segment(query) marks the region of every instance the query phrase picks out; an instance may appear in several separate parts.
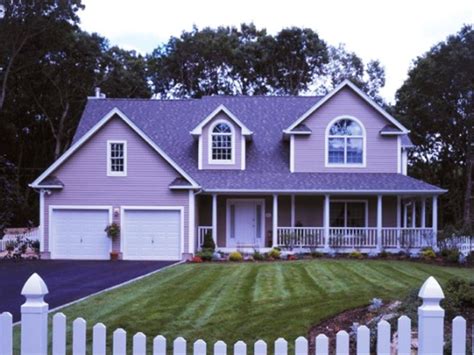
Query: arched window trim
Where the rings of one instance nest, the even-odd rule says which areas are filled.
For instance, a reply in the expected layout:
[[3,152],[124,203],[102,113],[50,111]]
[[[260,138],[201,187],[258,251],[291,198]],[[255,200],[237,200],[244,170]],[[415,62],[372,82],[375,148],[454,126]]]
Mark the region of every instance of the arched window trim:
[[[230,165],[235,164],[235,141],[236,137],[235,130],[234,126],[227,120],[223,119],[219,119],[212,123],[209,128],[208,133],[208,164],[228,164]],[[220,123],[224,123],[224,124],[228,125],[231,131],[229,135],[231,136],[231,160],[225,160],[213,159],[212,149],[213,149],[212,145],[213,135],[218,133],[213,132],[214,128]]]
[[[343,115],[335,118],[331,120],[328,124],[326,128],[325,135],[325,167],[330,168],[338,167],[345,168],[349,167],[358,168],[366,168],[366,155],[367,149],[366,145],[367,139],[366,131],[365,127],[361,121],[355,117],[347,115]],[[362,132],[362,136],[352,136],[358,138],[362,138],[362,145],[363,149],[362,156],[362,163],[329,163],[329,138],[338,136],[333,136],[329,134],[331,127],[338,121],[343,119],[352,120],[358,124],[361,128]]]

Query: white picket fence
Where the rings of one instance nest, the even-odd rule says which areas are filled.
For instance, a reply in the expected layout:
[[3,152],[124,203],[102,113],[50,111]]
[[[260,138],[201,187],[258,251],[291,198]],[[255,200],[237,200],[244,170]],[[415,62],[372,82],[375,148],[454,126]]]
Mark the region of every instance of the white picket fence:
[[474,236],[453,236],[451,237],[446,239],[442,241],[440,241],[440,247],[457,248],[462,254],[467,255],[472,251],[474,251]]
[[[21,306],[21,355],[46,355],[50,349],[53,355],[62,355],[68,352],[66,332],[67,319],[63,313],[57,313],[53,316],[52,329],[52,347],[48,350],[48,304],[44,302],[44,297],[48,292],[47,286],[38,274],[34,273],[23,286],[22,293],[27,301]],[[418,311],[418,355],[442,355],[444,348],[444,312],[439,303],[444,297],[441,287],[433,277],[429,277],[420,289],[419,296],[423,302]],[[398,318],[397,329],[397,340],[395,348],[393,347],[391,326],[385,319],[378,323],[376,338],[376,354],[397,354],[409,355],[412,351],[412,333],[411,320],[405,316]],[[92,339],[87,339],[87,322],[82,318],[76,318],[72,324],[72,342],[71,347],[73,355],[85,355],[90,344],[93,355],[103,355],[107,354],[107,327],[101,323],[95,324],[92,329]],[[167,353],[167,339],[160,335],[153,338],[152,349],[147,349],[147,336],[140,332],[133,335],[131,347],[127,342],[127,332],[123,329],[117,329],[112,334],[112,354],[117,355],[133,354],[138,355],[150,353],[155,355]],[[211,354],[218,355],[228,354],[245,355],[252,352],[257,355],[265,355],[270,353],[269,345],[261,339],[249,346],[242,340],[230,345],[220,341],[209,345],[200,338],[191,344],[192,351],[188,354],[201,355]],[[10,313],[5,312],[0,315],[0,355],[12,355],[13,338],[12,317]],[[464,318],[456,317],[452,322],[452,354],[466,354],[467,335],[467,326]],[[370,330],[365,326],[359,326],[356,333],[356,354],[370,354]],[[345,355],[350,353],[350,335],[345,331],[338,331],[335,342],[336,354]],[[315,339],[315,355],[329,354],[329,338],[324,335],[318,335]],[[172,355],[184,355],[188,353],[188,344],[184,338],[178,337],[172,342]],[[309,341],[304,337],[299,337],[294,342],[294,351],[296,355],[308,355]],[[287,355],[289,351],[289,342],[283,338],[278,338],[274,343],[273,353],[277,355]],[[471,334],[474,338],[474,327]]]

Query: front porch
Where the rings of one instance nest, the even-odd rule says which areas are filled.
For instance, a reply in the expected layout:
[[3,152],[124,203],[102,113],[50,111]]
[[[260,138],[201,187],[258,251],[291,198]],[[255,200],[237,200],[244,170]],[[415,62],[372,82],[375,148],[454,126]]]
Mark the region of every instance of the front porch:
[[266,251],[273,247],[279,247],[285,250],[332,252],[346,253],[356,250],[367,253],[408,251],[417,253],[422,247],[436,246],[437,228],[437,195],[331,195],[327,194],[321,195],[276,194],[268,195],[212,195],[200,195],[197,201],[197,245],[199,250],[207,233],[212,237],[218,250],[226,252],[236,250],[251,252],[255,249]]

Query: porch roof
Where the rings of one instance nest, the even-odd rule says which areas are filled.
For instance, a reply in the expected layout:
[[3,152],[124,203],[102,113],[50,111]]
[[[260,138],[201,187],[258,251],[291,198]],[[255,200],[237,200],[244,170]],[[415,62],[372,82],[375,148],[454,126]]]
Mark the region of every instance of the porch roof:
[[343,173],[252,173],[240,171],[201,171],[197,178],[204,191],[211,192],[304,192],[327,193],[345,193],[352,194],[356,193],[411,194],[425,194],[430,195],[441,194],[447,191],[427,183],[398,173],[355,173],[351,174]]

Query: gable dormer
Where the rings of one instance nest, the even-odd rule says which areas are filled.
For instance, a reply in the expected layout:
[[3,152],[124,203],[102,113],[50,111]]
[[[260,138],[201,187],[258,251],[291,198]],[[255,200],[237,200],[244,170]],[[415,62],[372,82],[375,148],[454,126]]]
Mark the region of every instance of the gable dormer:
[[190,133],[198,139],[198,166],[199,170],[210,170],[214,169],[221,170],[245,170],[246,166],[246,148],[247,140],[251,139],[253,133],[228,109],[223,104],[215,109],[212,113],[202,120],[200,124],[193,129]]
[[403,151],[400,138],[410,133],[403,125],[379,106],[351,82],[346,80],[319,101],[283,131],[285,137],[289,138],[290,142],[289,167],[290,172],[370,172],[403,173],[402,166]]

